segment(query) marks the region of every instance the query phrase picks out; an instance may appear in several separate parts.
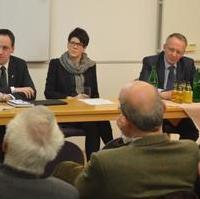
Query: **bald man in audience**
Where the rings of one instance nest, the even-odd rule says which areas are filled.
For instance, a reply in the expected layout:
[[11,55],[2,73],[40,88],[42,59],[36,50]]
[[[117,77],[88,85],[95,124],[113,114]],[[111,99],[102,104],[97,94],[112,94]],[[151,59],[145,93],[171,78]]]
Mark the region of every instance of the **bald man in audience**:
[[90,161],[87,166],[79,176],[76,181],[76,185],[80,192],[81,198],[121,198],[125,199],[132,198],[142,198],[160,196],[177,191],[193,191],[195,182],[198,175],[199,153],[199,147],[195,142],[188,140],[173,141],[169,139],[168,135],[162,132],[162,127],[163,115],[165,107],[156,89],[148,83],[141,81],[135,81],[129,83],[122,88],[119,98],[121,111],[121,114],[117,122],[118,125],[124,135],[131,141],[127,144],[118,148],[105,150],[93,154]]
[[18,115],[8,124],[3,144],[3,148],[5,152],[5,158],[3,164],[0,168],[0,198],[15,199],[15,198],[26,199],[75,199],[79,198],[77,190],[71,185],[53,177],[44,178],[43,175],[45,167],[49,161],[53,160],[64,143],[64,137],[58,126],[54,116],[46,107],[38,106],[26,110]]

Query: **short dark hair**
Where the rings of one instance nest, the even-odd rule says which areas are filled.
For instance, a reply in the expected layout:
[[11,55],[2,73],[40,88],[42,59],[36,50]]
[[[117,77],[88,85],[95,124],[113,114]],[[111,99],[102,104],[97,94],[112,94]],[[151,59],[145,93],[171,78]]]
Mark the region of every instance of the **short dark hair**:
[[187,40],[185,36],[183,34],[179,33],[173,33],[168,36],[166,41],[173,37],[177,38],[185,43],[186,47],[187,45]]
[[89,40],[89,38],[88,33],[83,29],[78,27],[76,28],[69,34],[68,38],[68,42],[70,42],[71,38],[75,37],[78,38],[83,45],[83,47],[84,47],[88,46]]
[[8,29],[0,29],[0,35],[8,36],[10,38],[12,47],[14,47],[15,43],[15,37],[13,33],[13,32]]

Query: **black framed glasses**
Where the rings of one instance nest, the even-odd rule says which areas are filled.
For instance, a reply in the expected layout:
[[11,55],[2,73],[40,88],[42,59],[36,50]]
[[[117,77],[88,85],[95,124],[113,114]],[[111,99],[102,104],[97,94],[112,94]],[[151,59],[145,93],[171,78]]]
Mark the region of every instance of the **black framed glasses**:
[[69,44],[74,47],[76,46],[77,47],[84,47],[83,43],[79,42],[70,41]]

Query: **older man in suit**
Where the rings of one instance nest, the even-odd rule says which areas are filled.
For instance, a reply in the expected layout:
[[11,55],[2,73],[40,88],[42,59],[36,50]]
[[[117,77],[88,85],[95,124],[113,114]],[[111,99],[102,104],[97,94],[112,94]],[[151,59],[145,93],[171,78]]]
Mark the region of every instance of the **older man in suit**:
[[189,140],[171,141],[167,135],[162,132],[162,122],[164,110],[164,105],[156,89],[151,85],[142,81],[134,81],[124,86],[120,93],[119,102],[120,100],[121,114],[117,123],[125,136],[129,138],[130,143],[115,149],[104,150],[93,154],[86,168],[77,179],[76,184],[80,192],[81,198],[121,198],[125,199],[132,198],[151,198],[178,191],[192,191],[197,177],[199,160],[199,150],[198,145],[194,142]]
[[[194,60],[190,58],[183,56],[187,45],[187,40],[184,35],[178,33],[174,33],[169,35],[165,42],[163,51],[157,55],[150,56],[143,58],[143,66],[140,75],[139,79],[147,82],[153,65],[156,67],[158,78],[158,87],[161,91],[160,94],[163,99],[171,100],[171,92],[173,88],[173,82],[169,82],[171,81],[184,82],[188,82],[192,85],[195,69]],[[190,118],[185,118],[177,123],[172,123],[168,120],[164,120],[163,125],[163,130],[168,133],[176,133],[180,134],[180,139],[188,139],[197,140],[199,136],[198,130]]]

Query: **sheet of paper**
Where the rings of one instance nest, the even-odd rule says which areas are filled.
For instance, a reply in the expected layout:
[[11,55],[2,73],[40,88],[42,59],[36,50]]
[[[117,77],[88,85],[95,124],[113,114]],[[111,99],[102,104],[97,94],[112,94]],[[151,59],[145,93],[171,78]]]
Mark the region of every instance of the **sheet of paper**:
[[115,104],[111,101],[106,99],[98,98],[91,98],[87,99],[78,99],[81,101],[87,104],[92,105],[104,105]]

